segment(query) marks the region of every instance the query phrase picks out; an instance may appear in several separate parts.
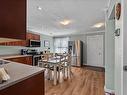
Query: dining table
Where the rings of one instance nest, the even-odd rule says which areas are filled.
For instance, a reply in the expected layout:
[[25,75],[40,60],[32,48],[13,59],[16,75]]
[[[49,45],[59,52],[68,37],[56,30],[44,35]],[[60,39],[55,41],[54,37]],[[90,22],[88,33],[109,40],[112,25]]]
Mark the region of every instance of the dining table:
[[[48,60],[42,60],[42,64],[43,63],[49,64],[48,65],[53,67],[54,72],[54,76],[53,77],[54,79],[53,82],[54,80],[53,84],[56,85],[57,85],[57,67],[61,64],[63,64],[61,63],[66,61],[66,56],[68,55],[64,54],[64,55],[58,55],[57,57],[53,57]],[[69,66],[70,69],[71,68],[71,64],[67,66]],[[71,73],[71,70],[69,69],[69,73]],[[62,58],[60,57],[62,56]],[[69,77],[70,77],[70,76],[69,75]]]

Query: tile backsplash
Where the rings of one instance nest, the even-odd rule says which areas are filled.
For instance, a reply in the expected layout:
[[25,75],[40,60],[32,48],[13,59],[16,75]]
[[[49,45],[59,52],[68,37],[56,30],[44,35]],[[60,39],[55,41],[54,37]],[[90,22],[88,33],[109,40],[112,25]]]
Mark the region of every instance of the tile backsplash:
[[27,48],[26,47],[14,46],[0,46],[0,55],[15,54],[20,54],[20,50],[23,49]]

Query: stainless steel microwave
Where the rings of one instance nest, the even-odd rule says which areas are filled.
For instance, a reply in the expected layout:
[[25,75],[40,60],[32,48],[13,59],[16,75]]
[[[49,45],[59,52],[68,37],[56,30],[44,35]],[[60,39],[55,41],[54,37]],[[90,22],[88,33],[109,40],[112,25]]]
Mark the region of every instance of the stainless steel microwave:
[[35,40],[29,40],[29,46],[27,47],[41,47],[41,41]]

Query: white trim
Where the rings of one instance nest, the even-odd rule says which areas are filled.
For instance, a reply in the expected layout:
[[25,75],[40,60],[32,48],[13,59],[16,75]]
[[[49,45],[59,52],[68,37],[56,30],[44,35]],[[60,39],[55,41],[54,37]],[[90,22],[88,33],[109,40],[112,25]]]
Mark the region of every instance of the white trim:
[[[95,66],[92,67],[104,68],[105,70],[105,66],[101,67]],[[88,66],[92,66],[85,63],[82,65]]]
[[110,93],[111,94],[115,94],[115,90],[112,90],[105,87],[107,86],[104,86],[104,91]]
[[61,37],[72,36],[83,35],[92,34],[105,33],[105,29],[101,31],[99,31],[87,32],[83,33],[79,34],[81,33],[77,34],[72,34],[64,35],[52,36],[55,37]]
[[109,8],[111,1],[111,0],[109,0],[107,5]]
[[105,33],[105,30],[101,30],[103,31],[99,31],[87,32],[83,34],[88,34],[99,33]]

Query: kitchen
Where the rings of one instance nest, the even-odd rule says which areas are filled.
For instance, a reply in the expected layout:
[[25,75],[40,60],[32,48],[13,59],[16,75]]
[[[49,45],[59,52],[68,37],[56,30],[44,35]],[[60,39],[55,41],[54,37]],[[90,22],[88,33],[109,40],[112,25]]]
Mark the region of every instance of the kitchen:
[[[104,59],[103,60],[104,54],[104,42],[105,30],[103,21],[100,23],[96,23],[100,25],[99,29],[92,22],[92,27],[91,32],[84,32],[84,30],[80,32],[72,29],[68,27],[76,28],[77,27],[81,29],[85,26],[82,24],[75,26],[75,22],[68,18],[64,19],[58,15],[55,19],[54,19],[55,11],[50,10],[50,1],[45,1],[23,0],[15,1],[17,0],[9,1],[4,0],[0,5],[0,10],[2,10],[0,14],[0,21],[4,23],[0,23],[0,32],[1,30],[0,37],[0,72],[4,72],[3,76],[5,76],[5,80],[1,81],[2,78],[0,76],[0,95],[52,95],[56,94],[60,95],[64,93],[63,95],[69,95],[72,93],[75,95],[78,95],[77,91],[80,87],[83,82],[87,83],[84,78],[85,77],[89,79],[88,84],[93,85],[94,78],[98,75],[98,79],[95,84],[97,87],[102,89],[97,89],[97,93],[100,92],[100,95],[104,92]],[[85,83],[80,95],[86,94],[87,95],[89,87],[86,87]],[[90,48],[90,54],[87,48],[89,48],[87,44],[95,46],[97,45],[94,43],[101,43],[97,48]],[[59,63],[72,63],[63,67],[63,64],[58,68],[57,59],[60,61]],[[50,60],[47,61],[43,60],[43,57],[48,56]],[[75,8],[78,8],[74,2],[70,0],[69,4],[73,3]],[[97,51],[92,57],[91,50]],[[43,66],[42,62],[43,63],[48,63],[49,67]],[[53,62],[49,61],[53,58],[55,58],[55,62],[53,66]],[[98,42],[98,37],[102,38],[102,42]],[[62,61],[60,60],[65,57],[66,60]],[[90,72],[90,78],[86,72]],[[60,91],[57,90],[61,84]],[[98,51],[98,47],[101,48],[101,51]],[[82,22],[84,18],[78,20]],[[79,83],[78,77],[82,81]],[[61,3],[57,1],[57,3],[64,4],[65,2]],[[93,31],[93,27],[98,29],[94,29],[96,32]],[[95,62],[95,58],[97,58],[97,62]],[[69,83],[68,90],[66,88]],[[73,93],[71,89],[75,89]],[[81,4],[83,6],[79,0],[79,5]],[[106,3],[100,2],[104,5]],[[58,30],[55,29],[57,25]],[[68,91],[63,92],[65,89]],[[97,4],[95,1],[93,4]],[[97,9],[99,9],[103,6],[101,6]],[[52,23],[53,20],[56,23]],[[55,6],[57,5],[52,2]],[[51,54],[52,58],[49,57]],[[47,2],[49,4],[46,6]],[[61,6],[63,9],[65,7]],[[80,16],[83,13],[81,12]],[[93,78],[91,75],[94,75]],[[93,93],[92,90],[90,93]],[[54,20],[56,19],[60,21]],[[55,26],[55,28],[51,27]],[[90,43],[92,39],[92,43]],[[90,57],[86,55],[90,55]],[[59,56],[58,58],[55,56]],[[100,85],[98,84],[100,81]],[[43,7],[41,6],[46,5]],[[83,22],[86,23],[86,21]],[[102,60],[99,59],[102,58]],[[87,16],[86,19],[87,21]],[[43,29],[42,27],[43,24]],[[71,58],[71,62],[70,61]]]
[[[1,65],[5,64],[5,68],[3,65],[3,67],[8,71],[11,79],[8,80],[7,82],[11,82],[9,81],[12,79],[13,75],[13,71],[14,72],[18,70],[22,70],[25,72],[16,72],[19,73],[27,73],[29,74],[30,72],[29,73],[27,72],[31,70],[29,70],[28,66],[27,68],[21,65],[21,66],[19,65],[20,66],[16,66],[17,65],[20,63],[27,65],[36,66],[38,65],[38,61],[40,60],[41,54],[42,56],[42,51],[41,51],[38,49],[42,47],[38,46],[40,47],[36,46],[29,47],[27,46],[28,47],[20,46],[15,46],[18,44],[14,45],[16,44],[9,44],[9,47],[7,43],[10,43],[11,42],[2,42],[2,43],[2,45],[0,47],[4,49],[1,49],[2,51],[0,57],[1,60],[6,60],[7,61],[2,61],[1,64]],[[6,83],[5,85],[6,82],[3,83],[5,86],[5,87],[3,86],[2,85],[1,90],[5,89],[7,87],[8,88],[8,85],[10,86],[9,87],[11,86],[9,83],[7,86],[6,87]],[[11,66],[11,67],[15,67],[12,69],[12,68],[10,69],[10,65],[6,67],[6,63],[8,65],[8,63],[10,63],[14,65],[14,66]],[[7,51],[11,49],[11,48],[13,48],[15,50],[18,48],[18,53],[17,51],[14,51],[13,50],[13,54],[12,51],[12,49],[11,52]],[[46,50],[46,53],[48,48],[48,52],[49,51],[49,47],[44,47],[46,48],[43,52],[45,52]],[[44,69],[41,69],[37,72],[39,72],[43,71],[43,75],[45,70]],[[71,48],[72,50],[73,46],[71,43],[69,46],[70,50]],[[43,85],[41,84],[42,87],[44,87],[44,75],[43,76]],[[43,37],[44,42],[43,40],[43,44],[45,44],[46,39],[45,41]],[[13,93],[12,91],[13,94],[18,93],[20,92],[15,92]],[[26,95],[25,92],[23,93],[20,94],[23,95],[21,94]],[[9,92],[11,91],[7,90],[8,93],[11,93]],[[36,70],[38,68],[32,68]],[[40,90],[39,92],[38,90],[38,94],[40,91],[42,92],[42,90]],[[78,63],[79,66],[82,64]],[[27,78],[23,78],[22,80],[26,79]],[[4,54],[2,54],[3,50],[4,52]],[[44,88],[43,89],[43,94],[44,92]],[[50,50],[50,52],[51,54],[52,52]],[[76,63],[75,59],[73,62],[75,61]],[[28,78],[30,77],[28,76],[27,76]],[[34,41],[36,40],[31,40]],[[69,41],[72,42],[74,41]],[[5,43],[7,44],[3,44],[4,43]],[[12,71],[12,76],[11,74]],[[14,78],[16,79],[15,76]],[[17,91],[19,90],[18,88]],[[16,42],[18,42],[17,40]],[[74,65],[76,65],[75,63]],[[17,83],[16,81],[15,83]],[[52,82],[51,84],[53,84]],[[54,85],[56,85],[55,83]],[[15,88],[14,90],[16,90]],[[68,44],[68,41],[67,42]],[[50,49],[51,50],[51,47]],[[20,69],[21,68],[23,69]]]

